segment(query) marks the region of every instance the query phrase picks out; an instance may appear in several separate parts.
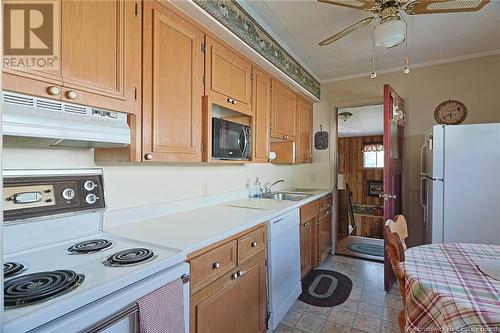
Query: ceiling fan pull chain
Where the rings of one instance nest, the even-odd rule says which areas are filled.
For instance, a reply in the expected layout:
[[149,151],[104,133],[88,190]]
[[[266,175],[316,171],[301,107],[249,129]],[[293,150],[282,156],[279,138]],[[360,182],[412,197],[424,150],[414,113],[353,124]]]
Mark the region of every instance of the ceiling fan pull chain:
[[372,72],[370,76],[373,79],[377,77],[377,75],[375,71],[375,39],[374,35],[375,33],[375,29],[373,29],[372,32],[372,68]]

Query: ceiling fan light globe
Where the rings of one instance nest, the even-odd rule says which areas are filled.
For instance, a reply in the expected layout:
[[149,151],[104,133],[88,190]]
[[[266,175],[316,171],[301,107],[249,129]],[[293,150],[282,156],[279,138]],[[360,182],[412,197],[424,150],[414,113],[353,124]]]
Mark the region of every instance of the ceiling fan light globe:
[[375,42],[377,46],[381,46],[386,48],[390,48],[398,45],[402,43],[405,39],[405,31],[406,27],[404,22],[399,18],[396,18],[384,21],[375,27],[374,36]]
[[370,76],[373,80],[375,78],[377,77],[377,73],[376,72],[372,72]]
[[406,66],[403,71],[405,74],[409,74],[410,72],[410,70],[408,66]]

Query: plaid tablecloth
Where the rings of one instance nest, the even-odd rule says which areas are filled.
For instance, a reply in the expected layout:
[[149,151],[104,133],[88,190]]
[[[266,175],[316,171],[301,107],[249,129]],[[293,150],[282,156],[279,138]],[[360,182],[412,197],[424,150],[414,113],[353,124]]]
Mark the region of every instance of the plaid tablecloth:
[[456,244],[435,244],[416,247],[408,249],[405,253],[405,302],[406,332],[500,332],[500,282],[486,275],[479,270],[477,264],[485,259],[500,258],[500,246],[492,245],[454,243]]

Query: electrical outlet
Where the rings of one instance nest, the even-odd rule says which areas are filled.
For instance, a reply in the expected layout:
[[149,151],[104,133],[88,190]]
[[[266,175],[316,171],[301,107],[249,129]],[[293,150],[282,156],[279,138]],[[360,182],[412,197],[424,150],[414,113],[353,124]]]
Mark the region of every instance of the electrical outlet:
[[311,182],[315,182],[316,180],[316,173],[310,173],[310,180]]

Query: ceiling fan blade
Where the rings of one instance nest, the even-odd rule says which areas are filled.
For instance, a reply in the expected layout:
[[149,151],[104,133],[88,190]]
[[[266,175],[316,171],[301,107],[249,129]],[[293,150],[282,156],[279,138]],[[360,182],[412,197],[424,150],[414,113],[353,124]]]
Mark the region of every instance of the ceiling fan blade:
[[491,1],[489,0],[417,0],[408,4],[405,9],[406,14],[411,15],[442,13],[471,12],[477,11],[481,9]]
[[320,46],[324,46],[336,41],[354,31],[371,23],[375,18],[376,17],[370,17],[362,20],[352,25],[347,28],[328,38],[324,40],[319,43]]
[[380,4],[378,1],[374,0],[318,0],[318,1],[323,3],[346,7],[351,8],[372,11],[376,11],[380,9]]

